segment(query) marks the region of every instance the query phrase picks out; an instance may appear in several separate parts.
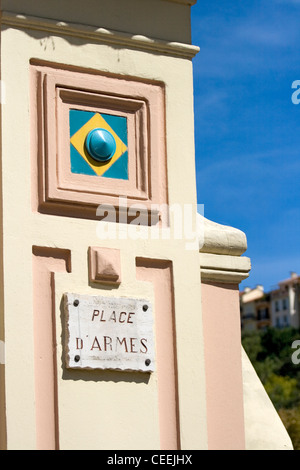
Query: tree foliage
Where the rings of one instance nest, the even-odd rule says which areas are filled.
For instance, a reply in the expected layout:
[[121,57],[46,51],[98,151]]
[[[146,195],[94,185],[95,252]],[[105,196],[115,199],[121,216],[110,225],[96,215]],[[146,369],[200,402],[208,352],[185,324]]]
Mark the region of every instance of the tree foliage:
[[274,405],[278,410],[282,408],[290,408],[298,404],[299,398],[297,387],[297,380],[288,376],[284,377],[273,373],[270,375],[265,383],[265,388]]
[[300,450],[300,365],[292,363],[292,355],[294,351],[291,346],[293,342],[300,339],[300,330],[292,328],[279,329],[273,328],[269,328],[265,330],[250,332],[244,332],[242,335],[242,343],[245,350],[269,396],[278,412],[291,438],[295,450]]

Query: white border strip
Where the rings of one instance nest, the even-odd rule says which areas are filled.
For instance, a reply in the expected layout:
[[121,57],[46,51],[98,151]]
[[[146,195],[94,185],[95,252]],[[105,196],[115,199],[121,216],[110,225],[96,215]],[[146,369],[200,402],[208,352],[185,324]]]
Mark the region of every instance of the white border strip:
[[0,364],[5,364],[5,345],[4,341],[0,340]]

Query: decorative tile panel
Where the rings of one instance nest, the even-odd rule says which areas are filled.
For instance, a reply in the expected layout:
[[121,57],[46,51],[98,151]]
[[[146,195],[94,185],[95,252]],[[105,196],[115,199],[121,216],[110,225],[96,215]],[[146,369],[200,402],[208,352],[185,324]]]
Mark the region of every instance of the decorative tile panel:
[[[127,119],[122,116],[117,116],[106,114],[102,114],[86,111],[74,109],[70,109],[69,115],[70,131],[70,156],[71,172],[81,174],[98,176],[128,180],[128,153],[127,130]],[[98,128],[105,129],[113,136],[116,143],[116,149],[111,159],[106,162],[100,162],[94,159],[88,152],[85,145],[86,139],[90,131]]]
[[144,217],[140,218],[146,224],[158,223],[163,216],[157,207],[168,203],[168,194],[165,137],[165,106],[164,85],[158,82],[146,81],[129,77],[112,76],[80,69],[65,69],[43,64],[32,64],[32,109],[33,113],[32,126],[33,174],[37,176],[36,199],[36,210],[50,214],[96,219],[98,206],[114,207],[117,217],[121,214],[124,223],[124,212],[129,215],[129,208],[133,205]]

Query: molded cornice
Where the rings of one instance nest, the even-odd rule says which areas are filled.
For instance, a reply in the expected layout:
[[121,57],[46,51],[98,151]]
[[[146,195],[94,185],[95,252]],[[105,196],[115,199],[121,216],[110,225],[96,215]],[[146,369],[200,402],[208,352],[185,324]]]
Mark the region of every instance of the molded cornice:
[[166,0],[168,1],[177,3],[181,3],[182,4],[191,6],[197,3],[197,0]]
[[30,16],[20,15],[3,10],[1,20],[2,25],[19,29],[33,30],[38,31],[44,31],[48,34],[60,35],[79,38],[106,44],[118,45],[119,46],[142,50],[150,52],[191,59],[199,52],[200,48],[196,46],[188,44],[176,42],[171,42],[154,39],[140,35],[132,35],[128,33],[102,28],[97,28],[90,26],[47,19]]
[[232,227],[219,224],[211,221],[198,214],[199,222],[199,255],[201,275],[202,281],[213,282],[230,283],[235,284],[240,282],[248,277],[251,267],[250,258],[240,256],[247,250],[247,242],[246,235],[241,231]]
[[247,249],[247,242],[246,235],[242,231],[232,227],[219,224],[209,220],[198,214],[200,221],[199,226],[204,228],[204,240],[203,238],[203,234],[199,234],[199,240],[203,240],[198,250],[203,253],[209,253],[227,255],[232,255],[241,256]]

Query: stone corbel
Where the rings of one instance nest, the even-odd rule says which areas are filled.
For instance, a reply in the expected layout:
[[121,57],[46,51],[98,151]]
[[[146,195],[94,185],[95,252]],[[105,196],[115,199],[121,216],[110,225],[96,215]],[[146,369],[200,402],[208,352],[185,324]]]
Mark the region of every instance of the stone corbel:
[[225,226],[211,221],[198,214],[199,222],[199,251],[201,275],[201,280],[204,281],[228,283],[239,283],[248,277],[251,267],[250,259],[241,255],[247,250],[247,240],[245,234],[241,231],[235,228],[229,226]]

